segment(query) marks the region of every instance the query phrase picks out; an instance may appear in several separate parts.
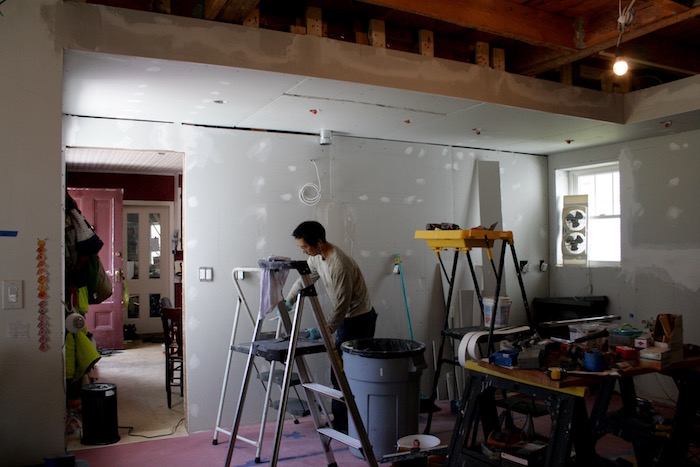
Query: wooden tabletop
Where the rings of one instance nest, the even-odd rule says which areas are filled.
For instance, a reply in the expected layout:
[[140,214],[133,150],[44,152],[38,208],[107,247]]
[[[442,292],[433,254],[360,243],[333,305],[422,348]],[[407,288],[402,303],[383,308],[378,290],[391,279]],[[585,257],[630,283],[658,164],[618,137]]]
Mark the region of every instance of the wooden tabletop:
[[[700,369],[700,355],[687,356],[681,361],[670,365],[660,370],[648,367],[636,366],[624,371],[619,371],[615,374],[602,375],[598,374],[567,374],[563,379],[556,381],[549,378],[543,370],[508,368],[490,364],[484,361],[467,361],[465,367],[472,370],[504,377],[508,379],[521,381],[538,386],[560,390],[568,388],[583,388],[611,378],[632,377],[656,372],[664,374],[671,374],[679,370]],[[572,393],[582,392],[577,390]]]

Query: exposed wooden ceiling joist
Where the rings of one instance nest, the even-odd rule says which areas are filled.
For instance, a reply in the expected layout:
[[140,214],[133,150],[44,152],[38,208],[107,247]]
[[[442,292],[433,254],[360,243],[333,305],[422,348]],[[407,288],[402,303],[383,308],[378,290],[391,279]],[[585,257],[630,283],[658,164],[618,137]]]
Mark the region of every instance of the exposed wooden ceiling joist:
[[259,0],[205,0],[205,19],[212,20],[218,19],[233,23],[241,23],[259,3]]
[[487,32],[531,44],[562,50],[575,50],[575,31],[573,18],[563,16],[532,8],[505,0],[443,0],[439,1],[409,0],[360,0],[361,2],[410,13],[477,30]]
[[[533,52],[529,55],[523,54],[513,57],[511,62],[514,72],[528,76],[533,76],[585,58],[602,51],[616,46],[618,41],[618,34],[609,37],[596,43],[588,43],[585,49],[571,53],[563,53],[559,51],[539,52]],[[641,37],[663,28],[686,20],[700,14],[700,5],[680,13],[663,17],[653,22],[640,26],[633,25],[626,30],[620,39],[622,43]]]

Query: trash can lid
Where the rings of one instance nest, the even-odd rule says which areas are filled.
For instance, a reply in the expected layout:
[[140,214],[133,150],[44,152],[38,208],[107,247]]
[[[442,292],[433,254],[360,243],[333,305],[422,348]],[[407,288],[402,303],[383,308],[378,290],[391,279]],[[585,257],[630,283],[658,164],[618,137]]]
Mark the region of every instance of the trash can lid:
[[116,385],[111,383],[91,383],[89,384],[83,385],[81,388],[82,391],[104,391],[114,389],[116,388]]
[[384,338],[372,338],[370,339],[360,339],[347,341],[343,343],[341,347],[343,352],[364,357],[384,359],[408,357],[423,353],[425,349],[425,344],[415,341],[402,339]]

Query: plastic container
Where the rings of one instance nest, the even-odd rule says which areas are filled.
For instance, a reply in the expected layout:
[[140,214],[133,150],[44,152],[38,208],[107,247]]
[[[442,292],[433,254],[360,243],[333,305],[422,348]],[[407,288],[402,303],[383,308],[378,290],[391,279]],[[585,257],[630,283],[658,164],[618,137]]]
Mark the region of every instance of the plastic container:
[[116,385],[108,383],[95,383],[82,386],[81,391],[83,434],[81,439],[81,443],[87,445],[104,445],[116,443],[121,439],[118,433],[117,404],[117,398]]
[[[496,310],[494,326],[495,328],[499,328],[507,326],[509,322],[509,318],[511,302],[510,298],[506,296],[499,296],[498,301],[498,309]],[[490,329],[491,324],[491,320],[495,304],[495,297],[483,297],[484,321],[484,325]]]
[[[418,423],[420,400],[420,380],[423,369],[427,367],[424,357],[425,345],[416,341],[397,339],[361,339],[348,341],[342,344],[343,358],[343,367],[361,418],[369,437],[376,458],[380,459],[386,454],[396,452],[397,440],[409,434],[418,432]],[[349,414],[348,434],[357,439],[357,431]],[[361,452],[351,447],[351,451],[357,458],[362,458]]]
[[609,346],[613,349],[617,346],[623,346],[634,347],[635,339],[644,333],[644,331],[636,329],[630,324],[626,323],[617,328],[611,329],[609,331]]

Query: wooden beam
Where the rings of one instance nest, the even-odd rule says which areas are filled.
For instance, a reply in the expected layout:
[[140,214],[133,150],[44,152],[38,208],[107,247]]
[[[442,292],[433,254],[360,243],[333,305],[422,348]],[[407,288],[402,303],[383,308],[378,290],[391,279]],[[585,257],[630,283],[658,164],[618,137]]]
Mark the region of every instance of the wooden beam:
[[369,45],[380,48],[386,48],[386,41],[385,22],[381,20],[371,19],[369,23],[369,29],[368,33]]
[[433,31],[421,29],[418,34],[418,50],[421,55],[425,56],[434,57],[434,36]]
[[505,50],[501,48],[492,48],[490,54],[490,59],[491,67],[496,70],[505,71],[506,67],[505,66]]
[[358,0],[362,2],[385,7],[438,20],[468,28],[474,29],[532,44],[560,50],[575,50],[574,19],[525,6],[506,0],[444,0],[436,1],[414,0]]
[[490,64],[489,58],[489,45],[487,42],[477,41],[475,44],[475,64],[479,66],[488,68]]
[[[537,51],[528,56],[526,53],[520,54],[511,62],[514,72],[528,76],[534,76],[549,70],[556,69],[565,64],[571,63],[616,46],[617,41],[616,35],[592,46],[588,40],[586,49],[580,51],[563,53],[559,51],[551,51],[547,52]],[[621,43],[647,35],[655,31],[700,15],[700,6],[696,6],[681,13],[665,17],[653,23],[640,27],[632,27],[625,31],[621,39]]]
[[315,7],[306,7],[305,15],[306,27],[306,34],[317,37],[322,37],[323,33],[322,14],[321,8]]
[[259,8],[255,7],[242,22],[242,25],[249,27],[255,28],[259,28]]
[[205,5],[205,19],[215,19],[226,22],[241,24],[258,5],[259,0],[206,0]]

